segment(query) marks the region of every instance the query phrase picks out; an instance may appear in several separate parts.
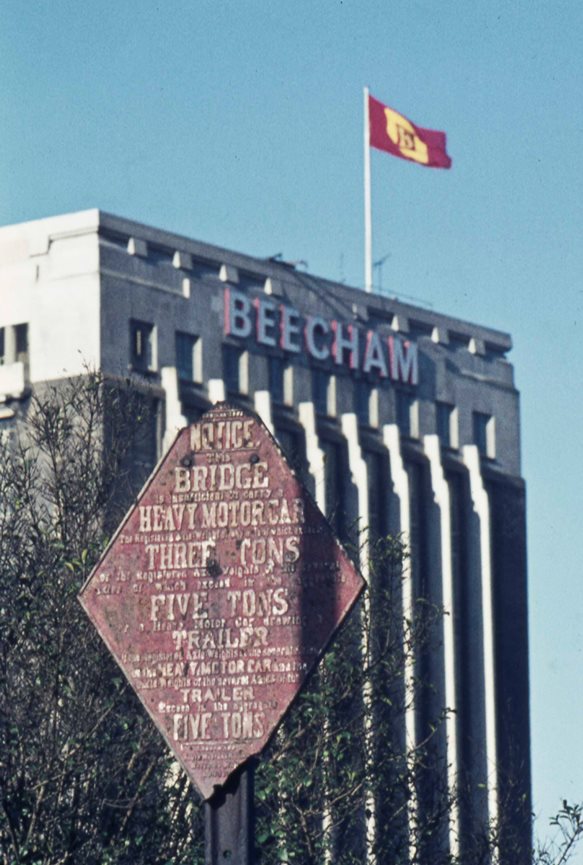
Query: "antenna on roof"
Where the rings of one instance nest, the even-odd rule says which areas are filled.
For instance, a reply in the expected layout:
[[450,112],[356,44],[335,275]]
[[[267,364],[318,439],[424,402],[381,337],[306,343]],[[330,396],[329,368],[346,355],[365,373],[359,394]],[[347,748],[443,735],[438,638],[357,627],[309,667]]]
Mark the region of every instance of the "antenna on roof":
[[308,269],[308,262],[304,260],[283,260],[283,254],[280,252],[267,258],[268,261],[281,264],[286,267],[294,269],[300,267]]

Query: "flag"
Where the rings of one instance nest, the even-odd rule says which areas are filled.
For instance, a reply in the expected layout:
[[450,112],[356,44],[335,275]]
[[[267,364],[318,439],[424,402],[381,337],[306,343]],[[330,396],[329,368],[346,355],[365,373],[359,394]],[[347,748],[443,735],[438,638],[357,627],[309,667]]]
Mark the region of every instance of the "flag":
[[446,136],[444,132],[425,129],[414,124],[402,115],[368,95],[370,146],[390,153],[398,157],[419,163],[428,167],[450,168],[451,160],[446,151]]

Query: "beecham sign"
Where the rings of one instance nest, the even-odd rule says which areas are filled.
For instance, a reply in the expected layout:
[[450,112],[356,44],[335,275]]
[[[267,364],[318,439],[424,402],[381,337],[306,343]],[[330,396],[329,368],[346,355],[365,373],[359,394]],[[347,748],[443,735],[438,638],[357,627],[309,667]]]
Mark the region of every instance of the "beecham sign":
[[152,476],[82,589],[80,600],[142,702],[202,795],[208,799],[247,758],[260,752],[361,591],[364,583],[319,510],[289,466],[275,441],[259,419],[223,404],[212,409],[197,423],[183,430]]
[[253,300],[243,293],[229,286],[225,289],[224,316],[224,334],[244,341],[251,339],[261,346],[279,348],[290,354],[299,354],[305,351],[314,360],[324,362],[331,359],[336,366],[346,368],[352,372],[359,371],[393,381],[413,385],[418,385],[418,350],[416,344],[393,334],[384,336],[372,328],[366,330],[355,325],[317,315],[302,316],[298,309],[265,296],[259,296]]

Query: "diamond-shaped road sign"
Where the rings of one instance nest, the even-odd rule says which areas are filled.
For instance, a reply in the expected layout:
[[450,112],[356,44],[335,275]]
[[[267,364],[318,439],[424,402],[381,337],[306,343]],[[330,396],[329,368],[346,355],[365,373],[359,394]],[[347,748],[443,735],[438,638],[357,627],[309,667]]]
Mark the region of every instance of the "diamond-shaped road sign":
[[79,599],[138,696],[203,797],[208,798],[246,758],[260,753],[333,635],[365,585],[321,513],[288,464],[277,444],[259,418],[221,403],[188,428],[183,429],[143,489],[81,591]]

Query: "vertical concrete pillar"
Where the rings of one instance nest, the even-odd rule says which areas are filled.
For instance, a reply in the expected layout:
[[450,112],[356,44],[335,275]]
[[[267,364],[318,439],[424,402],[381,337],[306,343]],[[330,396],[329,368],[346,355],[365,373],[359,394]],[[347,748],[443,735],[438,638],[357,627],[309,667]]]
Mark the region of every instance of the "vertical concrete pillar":
[[368,581],[369,560],[368,539],[369,516],[368,481],[368,468],[360,447],[358,431],[358,420],[355,413],[346,413],[341,415],[341,429],[347,443],[348,458],[351,481],[355,492],[353,509],[357,519],[358,543],[360,551],[360,569],[364,578]]
[[315,408],[312,402],[303,402],[298,405],[298,417],[304,432],[306,444],[306,456],[308,463],[308,470],[313,482],[313,493],[315,501],[322,512],[326,512],[326,492],[325,459],[324,452],[320,447],[317,433]]
[[256,411],[271,434],[275,436],[275,430],[272,417],[272,404],[270,391],[265,390],[257,390],[254,395],[254,405]]
[[[368,467],[360,446],[358,428],[358,419],[355,413],[346,413],[341,415],[341,428],[347,444],[349,468],[352,484],[356,492],[355,499],[355,510],[357,517],[357,540],[359,551],[359,562],[362,575],[368,584],[370,578],[369,555],[369,496]],[[376,833],[376,803],[374,795],[367,789],[366,794],[365,808],[369,815],[366,825],[366,834],[367,860],[369,859],[374,848]],[[370,687],[365,685],[363,699],[367,709],[364,733],[368,744],[367,751],[371,762],[373,751],[373,729],[371,712],[372,698]],[[363,603],[367,620],[370,621],[370,598],[368,592],[364,593]],[[361,650],[367,664],[368,640],[363,632]]]
[[463,449],[463,459],[468,471],[473,511],[478,522],[480,554],[480,578],[483,633],[483,655],[486,749],[488,796],[488,820],[495,825],[498,821],[497,748],[496,717],[496,694],[494,640],[494,618],[491,549],[490,505],[488,493],[485,487],[481,467],[481,457],[476,445],[466,445]]
[[[411,537],[411,501],[409,485],[409,478],[402,455],[399,427],[395,423],[383,426],[383,440],[389,454],[394,496],[398,504],[399,513],[393,528],[400,533],[407,548],[409,548]],[[404,681],[407,708],[405,716],[405,741],[410,763],[416,744],[415,658],[410,651],[405,660]],[[405,622],[412,620],[414,602],[412,576],[409,560],[405,559],[403,570],[403,583],[402,598],[403,618]],[[407,803],[409,828],[417,824],[418,805],[417,797],[413,794]],[[417,852],[412,837],[412,832],[409,832],[410,858],[414,862]]]
[[209,399],[212,404],[225,401],[226,399],[226,386],[223,379],[209,379],[208,384],[208,393]]
[[[324,451],[320,448],[317,430],[315,409],[313,402],[303,402],[298,405],[298,415],[300,423],[304,431],[306,446],[306,457],[308,464],[308,471],[313,483],[312,493],[317,504],[322,512],[326,513],[326,472]],[[322,818],[322,826],[324,837],[331,838],[333,819],[330,804],[330,797],[329,790],[325,790]],[[331,865],[333,852],[329,843],[324,852],[323,865]]]
[[439,536],[441,584],[441,590],[443,609],[443,653],[444,663],[445,701],[448,712],[445,723],[446,736],[448,787],[452,803],[449,827],[450,853],[456,858],[459,854],[459,806],[456,798],[458,777],[457,701],[456,694],[457,673],[455,661],[455,618],[451,539],[451,507],[449,486],[442,467],[440,441],[438,435],[426,435],[423,440],[425,453],[429,461],[431,483],[438,524],[434,527]]
[[161,368],[161,384],[165,394],[165,416],[164,431],[162,439],[162,453],[165,454],[173,442],[178,431],[188,424],[186,418],[182,413],[182,408],[179,395],[178,376],[176,367],[167,366]]

